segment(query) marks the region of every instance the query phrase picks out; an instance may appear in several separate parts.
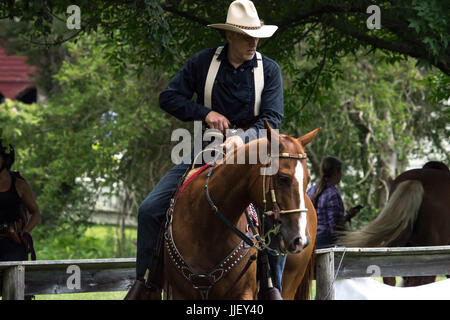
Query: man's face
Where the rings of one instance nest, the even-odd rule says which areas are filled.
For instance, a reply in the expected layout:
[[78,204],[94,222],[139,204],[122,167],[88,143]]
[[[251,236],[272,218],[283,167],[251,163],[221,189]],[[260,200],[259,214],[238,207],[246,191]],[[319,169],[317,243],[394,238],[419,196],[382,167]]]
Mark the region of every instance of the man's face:
[[229,48],[231,53],[235,59],[242,60],[239,62],[244,62],[252,59],[256,51],[257,45],[259,38],[254,38],[244,34],[233,32],[227,32],[227,39],[229,44]]

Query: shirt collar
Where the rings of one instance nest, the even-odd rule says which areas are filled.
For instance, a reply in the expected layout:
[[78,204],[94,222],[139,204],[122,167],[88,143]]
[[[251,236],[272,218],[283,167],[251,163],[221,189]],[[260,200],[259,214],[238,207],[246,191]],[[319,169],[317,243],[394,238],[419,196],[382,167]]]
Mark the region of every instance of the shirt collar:
[[[257,67],[258,65],[256,54],[257,53],[255,53],[252,59],[245,62],[240,66],[240,68],[243,67]],[[231,64],[229,61],[227,56],[228,50],[229,45],[227,43],[222,50],[218,57],[218,60],[222,61],[224,58],[231,66]]]

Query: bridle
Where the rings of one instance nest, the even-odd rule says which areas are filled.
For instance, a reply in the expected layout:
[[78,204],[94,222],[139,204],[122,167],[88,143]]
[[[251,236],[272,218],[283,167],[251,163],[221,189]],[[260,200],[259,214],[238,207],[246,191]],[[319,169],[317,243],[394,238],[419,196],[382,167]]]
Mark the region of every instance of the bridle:
[[[308,211],[304,209],[281,210],[277,202],[273,182],[273,176],[269,176],[269,190],[271,195],[272,205],[272,211],[266,211],[265,174],[263,180],[263,192],[264,212],[261,218],[257,213],[257,218],[260,222],[262,237],[258,233],[252,219],[246,209],[246,216],[248,224],[246,234],[243,233],[222,214],[212,200],[209,193],[209,180],[216,164],[216,160],[214,160],[209,169],[204,187],[207,200],[211,207],[213,213],[217,216],[238,236],[242,239],[239,245],[226,257],[208,273],[198,273],[187,263],[177,248],[173,239],[172,226],[172,220],[175,202],[175,196],[171,200],[170,205],[168,210],[164,236],[166,249],[170,260],[183,277],[191,283],[195,289],[199,291],[202,299],[208,299],[209,292],[213,285],[221,279],[227,274],[247,255],[251,248],[257,249],[258,251],[265,250],[271,254],[276,256],[288,254],[285,252],[281,252],[269,247],[271,234],[276,234],[280,232],[280,223],[266,233],[264,233],[264,216],[274,216],[276,221],[279,217],[278,216]],[[302,154],[280,153],[282,154],[269,156],[269,159],[278,158],[301,160],[306,159],[306,154]],[[255,260],[250,257],[244,270]],[[251,229],[252,235],[248,230]]]
[[[252,230],[253,234],[251,238],[242,232],[231,223],[218,209],[211,198],[209,192],[209,181],[216,163],[214,162],[210,166],[204,187],[207,200],[211,207],[212,212],[217,216],[237,235],[248,245],[255,248],[260,251],[265,250],[270,251],[272,255],[284,255],[288,252],[281,252],[269,247],[270,241],[270,236],[278,234],[280,231],[280,223],[275,223],[273,228],[266,232],[262,231],[262,236],[258,233],[251,219],[247,215],[248,227]],[[266,174],[263,174],[263,203],[264,205],[263,216],[273,216],[275,221],[278,221],[281,215],[287,215],[297,213],[307,212],[309,210],[301,208],[297,209],[281,210],[276,198],[275,189],[273,181],[273,175],[269,175],[269,191],[271,196],[272,206],[272,210],[268,211],[267,208],[267,202],[265,186]],[[282,153],[274,155],[269,155],[270,161],[274,158],[283,159],[293,159],[299,161],[307,159],[307,155],[300,153]],[[261,223],[261,229],[264,230],[264,223]],[[256,239],[256,243],[252,241]],[[258,218],[262,221],[261,217]]]
[[[264,210],[264,214],[269,216],[273,215],[276,221],[280,215],[284,215],[303,212],[307,212],[309,210],[300,208],[298,209],[285,210],[281,210],[277,202],[273,180],[273,175],[269,175],[269,191],[271,196],[272,204],[272,211],[266,211],[267,202],[265,188],[265,182],[266,174],[263,174],[263,196]],[[307,159],[307,155],[298,153],[299,154],[282,153],[278,155],[274,155],[270,156],[270,159],[277,157],[279,159],[283,158],[286,159],[294,159],[300,161],[304,159]],[[303,182],[298,181],[302,184]]]

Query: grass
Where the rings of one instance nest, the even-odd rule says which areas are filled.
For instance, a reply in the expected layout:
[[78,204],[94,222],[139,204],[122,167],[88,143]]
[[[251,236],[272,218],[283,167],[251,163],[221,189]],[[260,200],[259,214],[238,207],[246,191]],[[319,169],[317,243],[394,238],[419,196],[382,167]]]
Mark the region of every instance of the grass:
[[[40,295],[36,296],[36,300],[123,300],[126,294],[126,291],[119,291],[117,292],[107,292],[85,293],[63,294],[56,294]],[[316,282],[314,279],[312,282],[312,286],[310,294],[310,299],[314,299],[316,292]],[[438,276],[436,281],[439,281],[447,279],[445,276]],[[397,282],[397,286],[399,286],[402,277],[396,277]],[[374,278],[378,281],[382,282],[382,278]]]
[[84,293],[62,294],[57,294],[37,295],[34,300],[123,300],[127,292],[125,291],[119,291],[117,292],[106,292]]

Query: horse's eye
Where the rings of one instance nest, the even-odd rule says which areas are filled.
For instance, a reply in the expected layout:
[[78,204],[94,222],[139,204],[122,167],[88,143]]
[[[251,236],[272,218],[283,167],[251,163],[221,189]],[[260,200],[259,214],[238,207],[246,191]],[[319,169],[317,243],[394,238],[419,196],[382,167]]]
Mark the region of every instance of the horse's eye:
[[279,177],[278,175],[278,179],[280,183],[288,186],[291,185],[292,180],[291,179],[289,176],[284,176],[280,175]]

